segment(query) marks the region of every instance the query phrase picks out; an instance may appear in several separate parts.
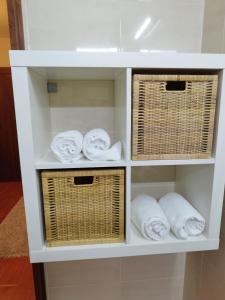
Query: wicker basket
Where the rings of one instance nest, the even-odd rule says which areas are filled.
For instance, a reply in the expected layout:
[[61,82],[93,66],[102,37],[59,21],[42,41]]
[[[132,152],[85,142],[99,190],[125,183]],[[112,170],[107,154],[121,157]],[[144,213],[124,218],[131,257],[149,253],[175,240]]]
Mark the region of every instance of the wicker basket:
[[124,169],[113,169],[95,170],[60,171],[45,171],[41,172],[43,189],[44,207],[46,234],[46,238],[48,246],[55,246],[79,244],[106,243],[120,242],[124,240]]
[[133,75],[133,98],[132,121],[132,159],[137,160],[160,159],[189,159],[193,158],[198,159],[203,158],[207,158],[211,156],[216,102],[218,78],[218,75]]

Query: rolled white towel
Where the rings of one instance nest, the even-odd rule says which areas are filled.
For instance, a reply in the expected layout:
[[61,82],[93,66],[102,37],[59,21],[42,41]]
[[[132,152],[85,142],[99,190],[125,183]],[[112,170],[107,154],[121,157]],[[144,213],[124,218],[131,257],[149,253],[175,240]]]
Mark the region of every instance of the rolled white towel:
[[177,238],[182,239],[186,239],[190,236],[195,236],[199,235],[204,231],[205,227],[205,219],[200,214],[184,197],[177,193],[168,193],[159,200],[159,203],[166,216],[167,217],[171,227],[171,229]]
[[158,203],[157,200],[152,197],[148,196],[144,194],[141,194],[134,199],[131,203],[131,218],[133,222],[145,238],[155,240],[157,241],[165,239],[168,235],[170,230],[170,226],[164,213]]
[[122,150],[121,142],[119,142],[115,143],[111,148],[111,141],[109,136],[107,132],[103,129],[97,128],[99,129],[94,129],[86,133],[84,137],[83,144],[83,152],[86,157],[90,160],[96,160],[101,161],[110,160],[114,161],[122,159],[121,158],[121,148]]
[[83,141],[83,136],[79,131],[75,130],[71,131],[67,131],[57,134],[53,139],[51,145],[51,149],[57,159],[63,163],[72,163],[78,160],[83,156],[81,152],[82,151]]

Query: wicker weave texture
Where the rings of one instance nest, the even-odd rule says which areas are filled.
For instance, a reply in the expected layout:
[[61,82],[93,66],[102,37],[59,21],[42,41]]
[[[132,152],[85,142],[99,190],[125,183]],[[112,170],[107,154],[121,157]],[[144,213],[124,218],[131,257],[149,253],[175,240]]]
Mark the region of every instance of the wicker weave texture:
[[[194,159],[206,158],[211,157],[214,126],[218,79],[218,75],[139,75],[137,74],[133,76],[133,97],[132,120],[132,159],[137,160],[160,159]],[[184,90],[168,90],[167,84],[172,82],[184,83]]]
[[[124,238],[124,188],[125,182],[124,178],[125,174],[124,169],[120,169],[88,170],[62,171],[42,171],[42,181],[44,205],[45,222],[46,232],[46,238],[48,246],[55,246],[79,244],[105,243],[122,242]],[[76,179],[83,180],[91,177],[92,183],[76,183]]]

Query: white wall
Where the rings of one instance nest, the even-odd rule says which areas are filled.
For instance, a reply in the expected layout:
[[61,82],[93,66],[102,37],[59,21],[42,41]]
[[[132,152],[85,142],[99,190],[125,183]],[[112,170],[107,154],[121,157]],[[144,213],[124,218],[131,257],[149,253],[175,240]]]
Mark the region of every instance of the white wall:
[[[58,0],[23,0],[23,14],[26,45],[26,49],[59,50],[75,50],[79,48],[115,48],[119,51],[164,50],[169,50],[183,52],[201,52],[201,48],[204,5],[204,0],[85,0],[68,0],[64,1]],[[151,256],[128,258],[52,263],[45,263],[48,295],[50,300],[87,300],[91,299],[124,300],[147,300],[182,300],[185,260],[185,254],[169,255]],[[140,26],[147,17],[151,17],[151,22],[145,32],[139,39],[135,40],[134,36]]]

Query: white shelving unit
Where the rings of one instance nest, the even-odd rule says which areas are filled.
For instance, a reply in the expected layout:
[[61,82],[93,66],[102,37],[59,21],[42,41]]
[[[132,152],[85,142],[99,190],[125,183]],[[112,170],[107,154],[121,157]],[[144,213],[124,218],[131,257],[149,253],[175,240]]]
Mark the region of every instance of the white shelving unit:
[[[225,177],[225,75],[225,55],[195,54],[125,53],[81,53],[58,51],[11,51],[10,56],[11,62],[21,165],[30,255],[31,262],[41,262],[71,260],[127,256],[209,250],[218,248]],[[149,73],[157,70],[168,72],[172,69],[184,73],[188,71],[219,74],[219,87],[213,151],[212,157],[208,159],[131,161],[131,107],[132,69],[148,69]],[[54,247],[47,247],[45,243],[42,201],[40,185],[40,170],[47,169],[114,167],[123,166],[126,170],[126,238],[125,243]],[[130,215],[130,204],[133,197],[137,194],[144,191],[156,197],[160,197],[164,192],[175,191],[182,193],[200,212],[206,219],[207,227],[203,235],[185,240],[178,240],[171,234],[168,239],[158,242],[145,240],[131,224]],[[109,132],[113,140],[121,140],[123,145],[123,156],[121,161],[113,162],[92,162],[84,159],[70,165],[58,163],[49,151],[49,147],[52,137],[59,131],[74,129],[78,129],[84,132],[95,127],[103,127]],[[48,94],[47,89],[47,82],[57,83],[58,90],[57,94]],[[171,176],[165,180],[165,173],[167,169]],[[136,174],[147,174],[141,180]]]

